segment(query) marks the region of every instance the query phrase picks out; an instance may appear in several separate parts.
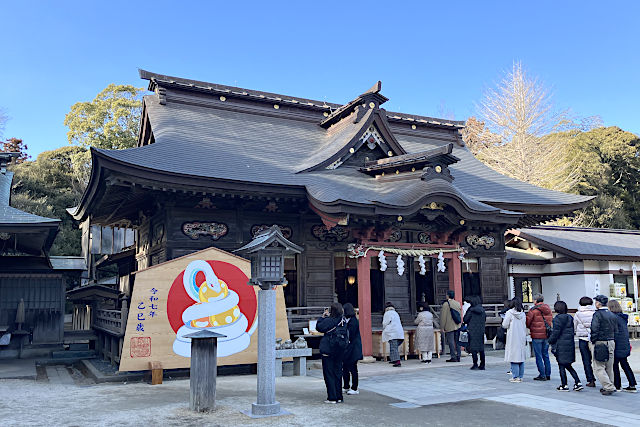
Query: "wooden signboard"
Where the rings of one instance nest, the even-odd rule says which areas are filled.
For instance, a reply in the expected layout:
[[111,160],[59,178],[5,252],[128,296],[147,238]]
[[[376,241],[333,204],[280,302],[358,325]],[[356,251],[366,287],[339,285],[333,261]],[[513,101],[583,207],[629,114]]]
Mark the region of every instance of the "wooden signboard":
[[[151,362],[159,362],[164,369],[185,368],[190,366],[190,339],[183,337],[204,328],[227,336],[218,340],[218,365],[250,364],[257,363],[257,295],[259,288],[247,284],[250,274],[250,261],[215,248],[210,248],[136,272],[119,371],[148,370]],[[289,334],[283,291],[281,287],[276,287],[276,337],[286,340]]]

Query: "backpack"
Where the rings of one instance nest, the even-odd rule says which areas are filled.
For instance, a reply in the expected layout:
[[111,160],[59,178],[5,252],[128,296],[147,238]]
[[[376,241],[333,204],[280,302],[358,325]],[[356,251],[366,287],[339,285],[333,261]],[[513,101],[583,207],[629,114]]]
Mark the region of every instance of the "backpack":
[[542,311],[539,307],[534,307],[534,309],[536,309],[541,312],[541,316],[545,325],[546,333],[547,338],[549,338],[551,336],[553,329],[548,323],[546,320]]
[[327,333],[328,336],[331,355],[343,355],[349,343],[349,332],[347,326],[347,320],[343,317],[339,324],[334,328]]
[[449,305],[451,317],[455,324],[460,324],[461,322],[462,321],[460,312],[452,308],[451,307],[449,302],[446,303]]

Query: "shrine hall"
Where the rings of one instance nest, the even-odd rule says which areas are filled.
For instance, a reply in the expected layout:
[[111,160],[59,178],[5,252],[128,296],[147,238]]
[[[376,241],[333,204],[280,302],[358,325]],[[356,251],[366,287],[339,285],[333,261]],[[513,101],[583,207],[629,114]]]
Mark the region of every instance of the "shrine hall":
[[[150,95],[145,96],[137,148],[118,150],[92,149],[92,171],[89,185],[73,216],[87,225],[137,230],[135,249],[129,253],[137,271],[213,246],[230,252],[244,245],[258,232],[276,224],[287,239],[303,248],[302,253],[285,258],[285,301],[291,315],[306,308],[323,308],[335,301],[353,304],[358,309],[365,356],[372,354],[372,333],[380,327],[386,301],[393,302],[404,324],[412,325],[418,303],[441,304],[448,290],[455,290],[457,300],[470,295],[480,295],[483,304],[501,304],[508,294],[504,230],[536,225],[584,207],[591,198],[543,189],[499,174],[476,159],[460,137],[465,123],[385,110],[380,81],[348,103],[339,104],[167,76],[141,70],[140,77],[149,82]],[[130,293],[129,281],[120,291]]]

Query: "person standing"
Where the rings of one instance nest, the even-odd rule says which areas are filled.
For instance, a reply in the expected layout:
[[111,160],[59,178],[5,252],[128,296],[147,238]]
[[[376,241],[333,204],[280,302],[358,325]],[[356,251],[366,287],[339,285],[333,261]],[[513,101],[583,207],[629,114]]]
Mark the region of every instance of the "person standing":
[[524,368],[526,357],[526,318],[521,301],[517,298],[512,299],[512,308],[507,311],[501,326],[507,330],[507,335],[505,349],[505,361],[511,363],[511,371],[512,377],[509,382],[523,382]]
[[[450,353],[450,359],[446,360],[446,362],[460,362],[461,350],[459,340],[459,329],[461,325],[462,316],[461,315],[461,306],[459,302],[455,300],[455,292],[450,289],[447,293],[447,299],[442,305],[440,318],[441,328],[445,334],[445,339],[448,344]],[[455,310],[456,313],[452,314]]]
[[347,303],[343,306],[344,313],[347,323],[347,328],[349,335],[349,343],[345,352],[343,364],[343,387],[347,395],[355,395],[359,394],[358,387],[358,375],[357,362],[363,359],[362,344],[359,326],[359,322],[356,316],[355,309],[351,303]]
[[431,363],[432,359],[432,354],[435,350],[435,346],[434,327],[437,327],[437,322],[434,317],[427,302],[423,302],[418,307],[419,312],[414,322],[417,326],[416,331],[415,344],[416,348],[420,353],[422,363]]
[[629,385],[622,390],[635,393],[637,383],[633,372],[627,360],[631,352],[631,348],[629,340],[628,323],[628,314],[622,313],[622,309],[618,301],[612,300],[607,303],[609,311],[616,316],[618,329],[614,336],[615,345],[613,373],[614,371],[614,385],[617,390],[621,390],[621,382],[620,367],[621,365],[627,378]]
[[555,356],[558,362],[561,385],[557,387],[557,391],[569,391],[567,384],[567,370],[571,375],[575,382],[573,388],[574,391],[581,391],[583,388],[578,375],[572,365],[575,361],[575,348],[573,319],[571,315],[567,314],[568,309],[567,304],[563,301],[557,301],[554,305],[554,310],[557,314],[553,321],[553,330],[551,335],[548,340],[549,344],[553,346]]
[[[464,299],[463,298],[463,303],[461,309],[461,316],[463,320],[467,311],[471,306],[470,299],[474,296],[470,296]],[[459,342],[461,356],[467,356],[471,354],[471,350],[469,348],[468,342],[464,343],[465,342]],[[459,336],[461,331],[462,331],[464,327],[462,327],[459,331]]]
[[603,395],[612,395],[616,390],[613,381],[614,376],[613,372],[615,343],[615,334],[618,329],[618,323],[615,315],[607,309],[608,297],[604,295],[598,295],[594,298],[596,310],[592,318],[591,327],[591,349],[593,356],[593,369],[595,375],[603,387],[600,391]]
[[402,326],[401,320],[392,303],[387,301],[383,321],[382,341],[388,343],[389,349],[390,364],[391,362],[394,367],[400,367],[401,365],[398,347],[401,345],[404,340],[404,330]]
[[547,325],[551,328],[552,320],[552,313],[550,307],[544,303],[544,298],[542,294],[538,293],[533,296],[535,304],[529,311],[526,316],[526,325],[529,329],[539,374],[534,380],[541,381],[545,381],[550,380],[551,370],[551,366],[549,356],[549,344],[547,334]]
[[[469,338],[467,345],[467,350],[471,352],[473,361],[473,366],[469,369],[474,370],[485,370],[484,333],[485,335],[486,313],[478,296],[469,296],[470,307],[467,309],[463,320],[467,327]],[[480,363],[478,366],[478,354],[480,357]]]
[[580,298],[578,311],[574,316],[574,328],[576,337],[578,338],[579,348],[587,381],[586,386],[589,387],[595,387],[595,378],[592,366],[592,355],[589,346],[591,321],[596,309],[593,306],[593,300],[589,297],[585,296]]
[[343,316],[343,306],[339,303],[335,302],[331,304],[330,309],[325,309],[322,317],[317,320],[316,330],[325,334],[320,341],[319,349],[322,357],[322,362],[323,376],[327,391],[327,399],[324,403],[343,403],[343,398],[341,385],[342,375],[342,367],[344,355],[344,348],[340,350],[337,345],[332,345],[338,327],[346,321]]

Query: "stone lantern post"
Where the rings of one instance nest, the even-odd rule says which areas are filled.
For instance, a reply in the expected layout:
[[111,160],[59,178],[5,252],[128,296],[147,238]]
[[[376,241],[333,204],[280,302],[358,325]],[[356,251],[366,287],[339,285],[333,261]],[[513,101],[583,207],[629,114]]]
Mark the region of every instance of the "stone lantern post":
[[280,407],[280,403],[275,400],[275,355],[276,303],[275,286],[284,282],[284,256],[288,253],[300,253],[302,248],[288,241],[282,234],[278,226],[274,226],[256,235],[253,240],[241,248],[235,251],[249,258],[251,262],[251,277],[249,285],[256,285],[260,287],[258,294],[258,356],[257,379],[257,401],[252,406],[250,416],[261,417],[279,415],[284,413]]

